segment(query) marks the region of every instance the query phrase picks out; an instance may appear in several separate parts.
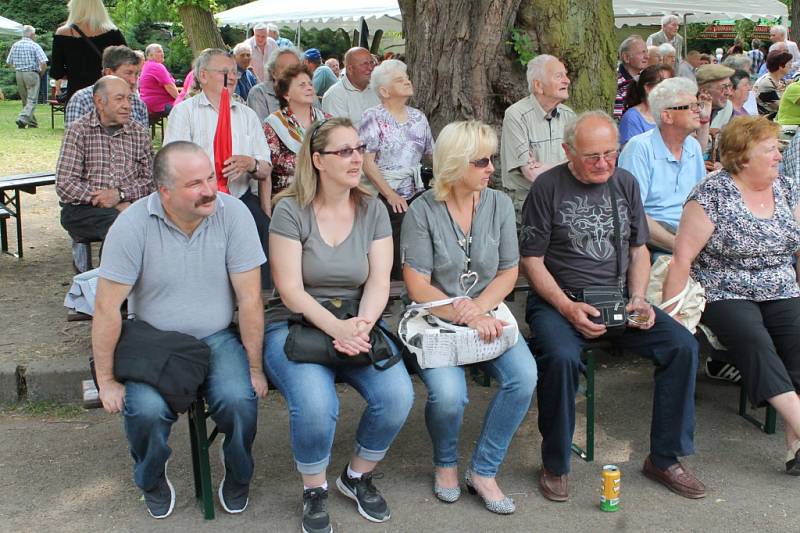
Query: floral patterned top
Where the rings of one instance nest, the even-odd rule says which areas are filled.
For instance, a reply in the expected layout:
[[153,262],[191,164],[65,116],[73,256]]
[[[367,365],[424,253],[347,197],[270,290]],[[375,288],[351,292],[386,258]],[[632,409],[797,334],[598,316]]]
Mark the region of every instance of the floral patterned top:
[[715,226],[713,233],[692,266],[692,277],[704,287],[708,302],[731,299],[745,299],[759,302],[800,296],[800,290],[791,258],[800,248],[800,225],[795,221],[794,212],[796,205],[795,184],[782,174],[773,183],[775,209],[772,217],[766,219],[758,218],[747,208],[731,175],[725,169],[710,174],[696,186],[686,201],[696,200]]
[[[263,126],[271,156],[271,161],[273,168],[271,177],[272,183],[272,192],[273,196],[285,189],[293,180],[295,171],[296,159],[296,154],[279,135],[286,135],[293,145],[302,144],[305,131],[287,106],[272,114],[277,117],[280,124],[281,134],[266,120]],[[313,122],[331,117],[332,116],[312,106]]]

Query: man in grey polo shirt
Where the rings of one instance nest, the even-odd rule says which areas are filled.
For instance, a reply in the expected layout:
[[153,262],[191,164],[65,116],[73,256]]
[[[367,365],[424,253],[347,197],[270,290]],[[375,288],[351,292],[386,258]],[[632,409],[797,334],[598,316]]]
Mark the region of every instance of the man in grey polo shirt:
[[[144,494],[145,503],[153,518],[166,518],[175,506],[175,492],[167,477],[166,464],[171,451],[167,444],[170,429],[177,417],[154,387],[138,382],[117,383],[113,375],[114,353],[121,331],[120,307],[127,297],[129,311],[158,329],[189,334],[205,342],[211,350],[209,373],[201,389],[212,418],[225,437],[222,445],[224,476],[218,491],[222,508],[231,513],[243,512],[248,502],[249,484],[253,473],[252,444],[256,434],[257,398],[266,396],[267,385],[262,366],[263,318],[259,268],[265,261],[254,223],[246,207],[229,195],[217,192],[217,181],[211,162],[200,146],[180,140],[163,147],[154,160],[153,178],[158,191],[134,203],[117,218],[107,235],[100,270],[92,332],[92,342],[100,398],[106,412],[123,412],[125,429],[134,463],[134,481]],[[240,338],[229,328],[238,303]]]
[[541,173],[566,160],[562,144],[564,127],[576,117],[574,111],[562,104],[569,96],[568,89],[570,82],[564,65],[554,56],[543,54],[531,60],[527,67],[527,80],[531,94],[511,106],[506,110],[503,122],[501,143],[502,155],[502,183],[512,197],[518,221],[521,208],[532,183]]

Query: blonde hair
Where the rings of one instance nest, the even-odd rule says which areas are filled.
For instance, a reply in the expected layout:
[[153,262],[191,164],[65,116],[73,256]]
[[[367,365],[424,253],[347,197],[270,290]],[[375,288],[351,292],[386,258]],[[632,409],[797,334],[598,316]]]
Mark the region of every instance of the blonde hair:
[[491,156],[497,151],[498,141],[496,132],[488,125],[479,121],[470,120],[450,123],[442,129],[436,141],[433,154],[433,172],[435,177],[433,187],[437,200],[444,201],[448,199],[456,182],[462,178],[472,160],[480,157]]
[[762,116],[741,116],[735,118],[728,123],[722,132],[719,146],[723,168],[732,174],[736,174],[742,170],[744,165],[749,162],[749,154],[753,147],[760,142],[769,139],[776,138],[780,130],[780,126]]
[[[273,205],[277,204],[281,199],[289,197],[294,198],[300,207],[304,208],[311,204],[318,192],[319,171],[313,164],[313,154],[318,153],[326,149],[333,131],[338,128],[349,128],[357,132],[350,119],[338,117],[315,122],[306,132],[300,152],[297,154],[294,179],[286,189],[273,198]],[[359,185],[352,189],[350,195],[354,205],[361,205],[370,194]]]
[[79,25],[83,24],[94,30],[108,31],[118,29],[112,21],[105,6],[101,0],[70,0],[67,5],[69,13],[68,18],[65,24],[70,27],[73,24]]

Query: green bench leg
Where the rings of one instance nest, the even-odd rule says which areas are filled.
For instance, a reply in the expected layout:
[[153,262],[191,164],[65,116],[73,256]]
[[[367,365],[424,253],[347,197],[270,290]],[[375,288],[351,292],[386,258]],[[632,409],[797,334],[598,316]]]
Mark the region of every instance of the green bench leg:
[[777,414],[775,410],[771,405],[767,405],[763,424],[761,421],[749,414],[748,409],[748,403],[746,391],[743,385],[740,387],[739,408],[739,415],[749,422],[754,425],[767,434],[773,434],[776,432]]
[[570,447],[577,455],[587,462],[592,462],[594,458],[595,434],[595,377],[596,361],[594,353],[594,348],[588,347],[584,352],[586,359],[586,372],[585,377],[586,381],[584,393],[586,400],[586,448],[582,449],[580,446],[573,442]]
[[195,484],[195,494],[200,503],[205,520],[213,520],[215,516],[209,457],[208,451],[213,438],[216,434],[216,429],[209,440],[206,425],[205,402],[200,399],[193,403],[189,410],[188,416],[190,433],[190,439],[192,454],[192,462]]

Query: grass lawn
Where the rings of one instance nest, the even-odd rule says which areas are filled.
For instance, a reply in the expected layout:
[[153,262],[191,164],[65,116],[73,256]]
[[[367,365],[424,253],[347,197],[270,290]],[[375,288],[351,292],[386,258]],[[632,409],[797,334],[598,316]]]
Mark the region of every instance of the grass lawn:
[[30,129],[19,129],[15,123],[16,118],[21,108],[20,100],[11,101],[0,101],[0,176],[41,171],[55,170],[57,160],[64,132],[63,125],[63,117],[57,115],[54,129],[50,129],[50,109],[48,104],[37,105],[36,115],[40,128]]

